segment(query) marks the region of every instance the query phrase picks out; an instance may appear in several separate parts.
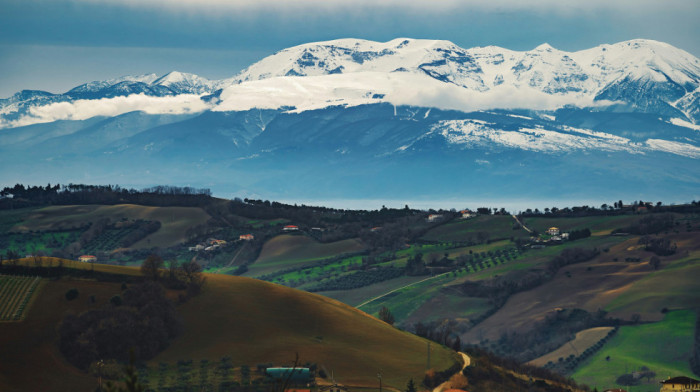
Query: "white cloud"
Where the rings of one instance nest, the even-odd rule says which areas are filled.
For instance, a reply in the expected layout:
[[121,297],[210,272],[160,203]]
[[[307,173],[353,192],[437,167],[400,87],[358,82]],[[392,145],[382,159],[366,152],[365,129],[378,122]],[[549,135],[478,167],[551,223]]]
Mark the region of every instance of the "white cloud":
[[212,106],[201,100],[200,96],[191,94],[165,97],[154,97],[143,94],[135,94],[133,95],[93,100],[77,100],[73,102],[60,102],[31,108],[28,115],[23,116],[17,120],[11,121],[0,121],[0,128],[24,126],[39,123],[45,123],[60,120],[83,120],[98,116],[106,116],[110,117],[134,111],[142,111],[149,114],[185,114],[203,112]]
[[680,6],[684,7],[693,1],[681,0],[662,2],[655,0],[591,0],[584,2],[553,0],[534,0],[530,1],[514,0],[442,0],[438,1],[428,0],[407,1],[403,0],[333,0],[215,0],[79,0],[84,2],[101,4],[108,3],[140,8],[181,10],[191,12],[254,11],[277,11],[304,10],[317,12],[354,11],[365,9],[395,9],[399,12],[413,11],[430,12],[449,12],[455,10],[481,10],[501,12],[508,11],[540,11],[574,14],[587,10],[616,10],[633,13],[648,9],[667,9]]
[[31,108],[29,114],[13,121],[0,121],[0,128],[15,127],[61,120],[82,120],[97,116],[114,116],[133,111],[142,111],[149,114],[184,114],[201,112],[206,110],[221,111],[243,111],[255,108],[262,109],[273,109],[293,107],[296,112],[325,108],[331,106],[355,106],[364,104],[385,102],[393,104],[463,111],[467,112],[492,109],[515,109],[552,110],[567,105],[583,107],[610,104],[606,101],[593,101],[593,96],[573,94],[561,95],[550,95],[527,86],[517,87],[502,85],[484,92],[479,92],[436,80],[426,75],[407,73],[360,72],[356,73],[300,77],[279,77],[246,82],[230,86],[223,91],[217,103],[203,102],[198,95],[182,95],[167,97],[153,97],[142,94],[94,100],[79,100],[72,102],[61,102]]
[[516,87],[502,85],[485,92],[479,92],[436,80],[424,75],[408,73],[400,73],[361,72],[357,73],[299,77],[280,77],[248,82],[228,87],[221,93],[221,102],[213,111],[240,111],[254,108],[265,109],[273,109],[285,107],[294,107],[298,111],[310,110],[339,105],[353,106],[370,103],[387,102],[397,105],[432,107],[449,110],[472,111],[498,108],[503,109],[514,109],[552,110],[566,105],[583,106],[605,105],[611,102],[593,101],[593,95],[585,96],[573,94],[563,95],[550,95],[526,86]]

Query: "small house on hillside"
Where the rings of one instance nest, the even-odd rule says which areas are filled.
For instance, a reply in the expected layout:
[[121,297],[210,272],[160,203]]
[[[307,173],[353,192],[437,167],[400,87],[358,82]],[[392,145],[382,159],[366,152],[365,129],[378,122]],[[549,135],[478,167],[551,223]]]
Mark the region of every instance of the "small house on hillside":
[[97,257],[93,255],[83,255],[78,258],[78,260],[81,262],[95,262],[97,259]]
[[430,222],[434,222],[438,220],[442,219],[443,215],[439,214],[430,214],[427,219]]
[[561,233],[560,232],[559,228],[555,227],[551,227],[547,230],[547,234],[551,235],[552,236],[557,236]]
[[661,382],[662,385],[660,391],[663,392],[669,391],[678,392],[700,392],[700,381],[698,380],[683,376],[676,377],[670,378]]
[[473,212],[469,210],[462,210],[460,212],[463,219],[468,219],[476,216],[477,215]]
[[287,225],[283,227],[283,231],[298,231],[299,229],[299,227],[294,225]]
[[241,240],[248,241],[252,241],[254,239],[254,235],[252,234],[242,234],[244,235],[240,235],[239,238]]
[[206,247],[205,245],[200,243],[195,246],[189,247],[188,250],[191,251],[201,251],[205,249]]

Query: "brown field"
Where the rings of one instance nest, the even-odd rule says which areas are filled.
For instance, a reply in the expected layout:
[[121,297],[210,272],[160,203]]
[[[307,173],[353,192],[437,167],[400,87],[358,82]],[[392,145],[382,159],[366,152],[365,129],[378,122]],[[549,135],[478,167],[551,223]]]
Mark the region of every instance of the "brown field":
[[168,247],[176,245],[186,240],[186,232],[188,228],[204,223],[211,218],[205,211],[197,207],[153,207],[128,204],[120,205],[88,205],[54,206],[33,210],[24,221],[12,227],[11,231],[45,230],[66,229],[83,226],[87,222],[93,222],[106,218],[117,221],[123,218],[132,219],[141,219],[161,222],[161,228],[156,232],[148,236],[131,247],[135,249],[157,247]]
[[[630,237],[625,241],[610,247],[609,251],[588,262],[568,266],[559,270],[554,279],[534,289],[512,295],[503,307],[465,335],[464,340],[468,342],[479,341],[482,337],[492,340],[497,339],[504,332],[530,329],[539,321],[544,319],[547,314],[558,308],[578,308],[593,312],[605,308],[643,278],[656,273],[648,262],[653,254],[637,247],[638,237]],[[688,237],[693,238],[694,233],[671,236],[674,240],[678,240],[679,250],[676,255],[662,258],[662,268],[669,266],[672,261],[683,257],[691,241]],[[651,312],[641,314],[643,321],[659,321],[663,316],[659,308]],[[610,314],[614,317],[622,317],[631,315],[623,307]],[[627,257],[641,258],[642,262],[624,262]],[[566,277],[567,270],[572,277]]]
[[361,251],[365,249],[365,245],[358,239],[351,239],[343,240],[331,243],[321,243],[309,237],[302,235],[293,235],[285,234],[274,237],[265,243],[258,258],[250,267],[250,271],[247,275],[256,276],[276,271],[301,265],[312,261],[335,256],[336,255]]
[[565,358],[572,354],[575,356],[579,355],[587,349],[595,344],[606,336],[614,327],[597,327],[578,332],[573,340],[568,342],[554,351],[527,363],[536,366],[543,366],[550,361],[556,363],[560,357]]
[[[36,297],[25,319],[21,322],[0,324],[0,346],[2,350],[0,357],[0,391],[91,391],[96,387],[96,380],[64,361],[56,345],[57,334],[56,330],[58,323],[67,312],[79,313],[88,309],[92,306],[88,301],[89,295],[95,295],[97,301],[96,305],[103,305],[115,294],[120,291],[119,284],[103,283],[84,280],[80,281],[47,281]],[[72,301],[67,301],[64,296],[65,292],[76,286],[80,292],[79,297]]]
[[[421,380],[425,369],[427,341],[423,339],[390,326],[358,310],[328,298],[248,278],[207,274],[208,281],[204,292],[178,308],[185,324],[184,333],[173,342],[170,347],[148,363],[152,368],[160,362],[173,363],[181,359],[207,359],[215,361],[224,356],[231,356],[235,364],[248,364],[252,367],[259,363],[290,364],[297,352],[302,362],[314,362],[333,373],[339,382],[360,387],[373,387],[376,383],[376,374],[381,370],[385,386],[402,390],[408,379]],[[120,284],[66,279],[57,281],[47,281],[23,322],[0,324],[0,346],[3,352],[0,358],[0,391],[20,391],[37,390],[48,391],[93,390],[96,384],[95,379],[66,363],[58,352],[56,326],[67,312],[81,312],[93,306],[101,306],[120,290]],[[433,366],[438,369],[449,368],[457,358],[454,352],[433,343],[431,356]],[[74,301],[66,301],[64,293],[73,286],[79,289],[81,295]],[[91,305],[88,301],[89,295],[95,295],[98,303]],[[101,270],[106,266],[96,265],[95,270]],[[132,268],[125,273],[134,273]]]

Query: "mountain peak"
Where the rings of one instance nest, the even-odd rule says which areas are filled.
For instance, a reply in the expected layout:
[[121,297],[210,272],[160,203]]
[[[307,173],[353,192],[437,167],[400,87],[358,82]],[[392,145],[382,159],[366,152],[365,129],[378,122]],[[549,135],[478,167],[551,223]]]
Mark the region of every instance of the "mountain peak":
[[534,50],[537,51],[545,51],[549,52],[555,50],[557,50],[549,44],[547,43],[543,43],[535,48]]

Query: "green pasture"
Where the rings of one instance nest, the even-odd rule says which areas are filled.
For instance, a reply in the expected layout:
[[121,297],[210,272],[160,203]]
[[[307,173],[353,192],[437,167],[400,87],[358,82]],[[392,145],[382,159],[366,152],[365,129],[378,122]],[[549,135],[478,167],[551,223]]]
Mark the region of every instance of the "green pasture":
[[265,243],[257,260],[249,266],[248,276],[259,276],[276,272],[291,268],[300,267],[307,263],[343,254],[353,253],[361,251],[365,249],[365,245],[358,239],[350,239],[329,243],[321,243],[309,237],[302,235],[293,235],[285,234],[273,238]]
[[55,249],[60,249],[77,240],[80,235],[80,231],[75,231],[51,232],[43,232],[23,233],[19,232],[5,233],[0,233],[0,249],[5,251],[10,250],[17,252],[23,257],[29,254],[33,254],[38,252],[49,253]]
[[573,374],[573,378],[577,381],[602,390],[609,388],[631,388],[617,385],[615,381],[620,375],[637,371],[644,365],[657,374],[648,384],[645,379],[641,384],[630,389],[636,392],[657,392],[659,388],[659,380],[665,379],[670,376],[693,376],[688,362],[691,355],[696,318],[696,312],[687,310],[669,312],[663,320],[655,323],[621,327],[616,335],[605,344],[602,349],[580,365]]
[[628,289],[610,303],[605,309],[610,312],[622,312],[626,314],[637,313],[642,315],[657,314],[664,308],[672,310],[677,309],[686,309],[696,307],[700,302],[700,285],[698,281],[700,274],[700,254],[694,252],[647,276],[637,281]]

